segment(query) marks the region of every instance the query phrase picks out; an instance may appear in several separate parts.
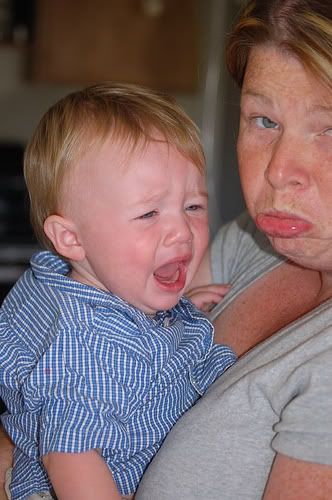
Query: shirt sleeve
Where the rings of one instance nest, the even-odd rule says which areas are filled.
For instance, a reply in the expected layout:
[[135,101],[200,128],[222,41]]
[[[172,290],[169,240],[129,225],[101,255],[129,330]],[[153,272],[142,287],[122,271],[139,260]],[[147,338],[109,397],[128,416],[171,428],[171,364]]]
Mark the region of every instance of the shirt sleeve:
[[[287,386],[292,387],[294,393],[288,395],[289,401],[284,408],[280,420],[275,426],[276,435],[271,443],[274,450],[283,454],[297,459],[330,465],[332,464],[332,395],[331,391],[332,383],[332,349],[330,348],[318,355],[313,356],[291,374],[287,382],[285,390],[287,391]],[[293,387],[297,388],[295,392]]]
[[5,315],[0,313],[0,396],[5,400],[7,408],[10,410],[15,407],[16,402],[15,398],[15,394],[24,380],[34,365],[35,361],[27,346],[24,345],[13,333],[6,320]]
[[[132,413],[137,410],[147,389],[149,377],[149,365],[148,360],[134,352],[123,343],[109,340],[97,335],[94,342],[87,341],[87,334],[81,332],[71,333],[59,334],[56,341],[39,362],[26,384],[25,395],[31,411],[39,414],[39,432],[40,454],[44,455],[50,452],[79,452],[105,447],[116,450],[127,446],[128,435],[125,431],[125,426]],[[90,339],[94,335],[90,333]]]
[[231,366],[236,362],[237,358],[235,353],[228,346],[221,344],[214,344],[206,357],[196,364],[191,374],[191,381],[199,394],[203,395],[206,391],[220,375],[221,375]]

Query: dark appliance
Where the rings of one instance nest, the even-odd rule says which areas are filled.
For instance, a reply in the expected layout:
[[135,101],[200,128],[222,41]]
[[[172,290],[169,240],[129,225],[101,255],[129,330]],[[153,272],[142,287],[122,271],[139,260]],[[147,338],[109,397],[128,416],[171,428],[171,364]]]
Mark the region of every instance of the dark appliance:
[[21,144],[11,143],[0,143],[0,304],[13,284],[23,272],[28,265],[30,257],[37,249],[37,244],[30,225],[29,220],[28,197],[24,181],[23,172],[23,158],[24,148]]

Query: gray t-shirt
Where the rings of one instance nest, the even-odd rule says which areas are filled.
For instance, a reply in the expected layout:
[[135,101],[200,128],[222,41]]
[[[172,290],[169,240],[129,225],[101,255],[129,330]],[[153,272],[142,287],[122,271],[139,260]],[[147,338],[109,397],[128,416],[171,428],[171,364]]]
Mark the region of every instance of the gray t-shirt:
[[[168,436],[144,476],[134,500],[220,500],[257,500],[262,497],[275,454],[279,452],[291,457],[323,464],[332,464],[332,299],[282,330],[250,351],[213,384],[199,402],[180,419]],[[232,282],[232,289],[214,312],[214,318],[245,288],[281,263],[282,259],[274,255],[266,240],[255,229],[249,218],[245,215],[223,228],[218,234],[212,246],[212,257],[214,282]]]

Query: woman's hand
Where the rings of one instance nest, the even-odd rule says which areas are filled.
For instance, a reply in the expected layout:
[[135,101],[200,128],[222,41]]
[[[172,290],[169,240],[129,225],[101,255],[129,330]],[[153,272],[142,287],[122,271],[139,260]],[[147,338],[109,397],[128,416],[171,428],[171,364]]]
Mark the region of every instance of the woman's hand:
[[226,284],[211,284],[207,285],[204,285],[193,288],[187,291],[185,295],[201,310],[204,312],[208,312],[212,310],[215,305],[221,301],[230,289],[230,285]]

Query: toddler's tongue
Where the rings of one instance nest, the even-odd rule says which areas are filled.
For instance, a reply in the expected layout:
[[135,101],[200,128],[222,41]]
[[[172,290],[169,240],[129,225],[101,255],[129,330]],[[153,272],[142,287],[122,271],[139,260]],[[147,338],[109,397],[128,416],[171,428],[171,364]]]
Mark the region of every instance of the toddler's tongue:
[[180,264],[181,263],[177,262],[176,263],[172,263],[164,265],[157,269],[154,273],[155,277],[161,281],[166,282],[170,282],[175,281],[177,280],[179,275]]

